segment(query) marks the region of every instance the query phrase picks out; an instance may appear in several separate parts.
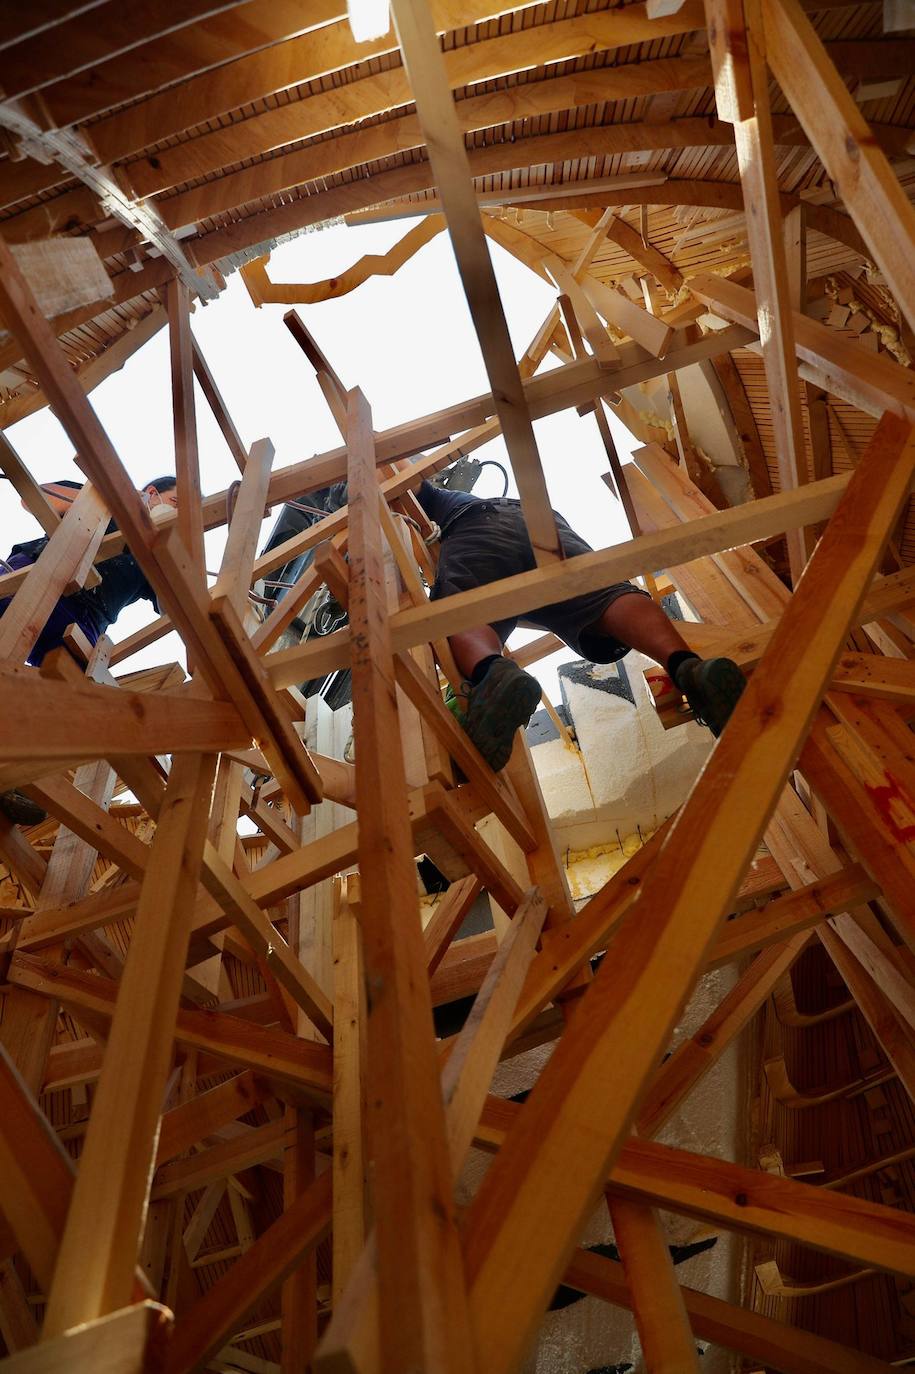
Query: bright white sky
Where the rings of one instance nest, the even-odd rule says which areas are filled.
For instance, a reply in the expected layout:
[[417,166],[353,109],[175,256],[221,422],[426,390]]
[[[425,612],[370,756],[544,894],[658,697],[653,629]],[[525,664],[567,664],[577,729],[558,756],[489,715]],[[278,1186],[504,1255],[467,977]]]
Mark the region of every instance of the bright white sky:
[[[391,278],[374,278],[347,296],[298,310],[346,386],[361,386],[372,408],[375,429],[385,429],[490,389],[447,234],[440,234]],[[254,308],[239,275],[234,274],[219,300],[194,312],[193,329],[245,444],[267,435],[276,446],[275,470],[339,445],[340,437],[309,365],[282,323],[283,305]],[[92,402],[136,485],[174,469],[167,330],[161,330],[125,367],[92,392]],[[629,537],[624,515],[600,477],[608,465],[593,419],[572,409],[534,423],[552,503],[595,548],[617,543]],[[410,226],[404,221],[354,227],[337,226],[304,236],[275,251],[268,270],[275,280],[311,282],[337,275],[364,254],[385,252]],[[547,285],[497,245],[489,244],[516,356],[530,343],[555,298]],[[72,460],[72,445],[47,407],[6,432],[38,481],[81,477]],[[224,488],[239,475],[200,389],[196,391],[202,489],[207,493]],[[41,534],[7,482],[0,482],[1,557],[14,542]],[[124,664],[129,670],[182,656],[177,636],[169,636]],[[127,609],[110,633],[119,640],[153,618],[148,602]],[[534,668],[554,702],[559,700],[556,667],[574,654],[554,655]],[[501,495],[503,477],[495,468],[485,468],[475,490],[478,495]],[[217,570],[225,535],[224,528],[207,535],[207,567]],[[611,416],[610,422],[623,459],[633,448],[632,436]],[[477,451],[476,458],[494,458],[507,466],[504,444],[500,438]],[[533,633],[518,632],[519,643]],[[275,516],[264,522],[265,536]]]

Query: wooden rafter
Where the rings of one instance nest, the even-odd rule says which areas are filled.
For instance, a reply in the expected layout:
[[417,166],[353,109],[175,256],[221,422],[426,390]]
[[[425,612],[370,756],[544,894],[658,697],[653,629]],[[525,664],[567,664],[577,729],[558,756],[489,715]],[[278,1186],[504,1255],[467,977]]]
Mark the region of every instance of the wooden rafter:
[[[0,428],[50,403],[89,481],[61,520],[12,445],[0,443],[0,467],[49,538],[38,561],[0,577],[0,796],[20,788],[48,817],[27,830],[0,813],[0,1340],[11,1371],[252,1369],[519,1371],[558,1282],[630,1309],[651,1374],[697,1368],[697,1338],[790,1374],[876,1374],[904,1355],[915,1233],[908,1202],[913,1147],[899,1107],[914,1098],[915,634],[910,497],[913,473],[911,118],[902,87],[868,102],[912,70],[910,38],[848,38],[830,0],[662,0],[578,13],[478,0],[396,0],[390,32],[359,45],[337,0],[193,3],[177,20],[158,0],[39,0],[1,36]],[[684,804],[587,900],[577,903],[526,739],[495,775],[441,698],[461,678],[448,637],[634,576],[688,604],[682,639],[700,654],[732,656],[751,681]],[[401,266],[448,223],[491,388],[380,432],[316,343],[327,302]],[[338,448],[274,467],[272,444],[242,439],[238,398],[210,369],[192,335],[189,263],[212,267],[211,293],[240,265],[257,304],[300,303],[316,313],[288,318],[342,434]],[[541,567],[430,602],[436,555],[414,488],[503,434]],[[180,511],[151,520],[85,393],[168,323]],[[531,422],[572,409],[595,417],[633,537],[563,562]],[[758,1169],[659,1143],[736,1048],[760,1051]],[[72,633],[37,673],[22,664],[59,597],[90,586],[129,549],[164,611],[117,646]],[[680,1285],[659,1215],[670,1212],[713,1231],[765,1237],[757,1284],[740,1308]],[[387,254],[345,253],[338,277],[271,283],[263,264],[274,237],[339,217],[358,223],[419,217]],[[8,245],[74,232],[91,241],[112,280],[112,295],[46,321]],[[523,262],[555,302],[520,358],[511,349],[485,238]],[[266,512],[348,478],[350,503],[263,555],[256,550]],[[716,510],[695,483],[723,425],[756,498]],[[196,449],[195,379],[242,477],[226,492],[204,492]],[[280,638],[325,590],[349,613],[343,630],[289,647]],[[527,1101],[501,1098],[502,1061],[553,1044]],[[857,1349],[840,1344],[815,1303],[854,1281]],[[172,661],[117,678],[111,668],[175,630],[193,674]],[[575,1247],[595,1202],[607,1209],[623,1264]],[[346,718],[300,684],[351,669],[355,744]],[[661,667],[645,672],[665,730],[693,719]],[[299,557],[308,565],[271,611],[254,585]],[[607,403],[644,444],[626,465],[609,435]],[[819,1335],[771,1318],[772,1306],[802,1295]],[[638,400],[668,380],[676,434]],[[678,1040],[672,1026],[700,978],[708,1005]],[[215,586],[204,575],[204,532],[226,526]],[[465,1212],[470,1145],[495,1155]],[[438,898],[417,893],[422,855],[451,883]],[[801,1154],[785,1116],[828,1125]],[[561,643],[547,634],[514,655],[528,668]],[[161,258],[156,215],[187,261]],[[796,591],[775,574],[787,534]],[[806,1259],[808,1248],[839,1257],[841,1274]],[[462,933],[489,903],[494,928]],[[853,1148],[830,1152],[854,1112]],[[771,73],[788,102],[769,106]],[[130,223],[108,220],[113,195]]]

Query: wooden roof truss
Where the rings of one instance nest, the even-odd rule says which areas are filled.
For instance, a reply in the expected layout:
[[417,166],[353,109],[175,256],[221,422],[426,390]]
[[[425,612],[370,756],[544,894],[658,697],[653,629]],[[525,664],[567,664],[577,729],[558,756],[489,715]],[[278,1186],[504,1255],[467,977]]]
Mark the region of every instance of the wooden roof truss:
[[[910,1135],[876,1157],[791,1169],[773,1145],[759,1169],[658,1143],[655,1137],[727,1047],[765,1020],[766,1123],[858,1093],[915,1101],[915,780],[910,723],[915,692],[915,588],[904,516],[915,473],[915,379],[906,355],[915,327],[915,213],[894,168],[911,144],[911,39],[877,40],[868,4],[848,30],[792,0],[695,0],[655,8],[517,7],[498,18],[484,0],[394,0],[392,33],[357,49],[335,0],[302,7],[273,0],[172,6],[41,4],[0,47],[7,155],[0,163],[0,314],[11,335],[2,362],[23,367],[66,430],[88,483],[59,522],[6,439],[0,462],[51,538],[32,568],[0,578],[0,789],[25,788],[51,817],[30,832],[0,818],[0,854],[19,896],[4,909],[0,1038],[0,1328],[12,1371],[258,1369],[503,1374],[521,1369],[559,1282],[633,1310],[648,1371],[698,1370],[697,1337],[785,1374],[887,1372],[905,1328],[862,1321],[862,1349],[772,1313],[840,1287],[896,1298],[915,1280],[915,1216],[897,1184],[914,1150]],[[749,687],[679,812],[577,913],[525,740],[495,776],[442,703],[441,682],[456,675],[447,635],[625,578],[665,573],[700,615],[685,631],[699,653],[729,653],[749,672]],[[259,261],[242,269],[255,302],[316,303],[397,268],[447,226],[492,390],[388,431],[375,431],[365,395],[345,388],[299,318],[288,316],[341,430],[342,447],[274,472],[270,440],[245,445],[190,330],[191,295],[217,289],[229,257],[340,212],[426,215],[383,260],[363,259],[331,283],[279,284]],[[141,338],[168,325],[180,510],[154,524],[85,395],[130,350],[117,333],[80,356],[73,342],[98,311],[45,320],[8,244],[52,232],[89,233]],[[428,555],[406,513],[411,486],[502,433],[538,561],[531,573],[428,602]],[[573,405],[595,414],[633,538],[564,562],[531,421]],[[124,644],[71,642],[35,672],[22,666],[51,606],[126,543],[156,591],[163,615]],[[764,1239],[754,1301],[738,1307],[679,1285],[657,1210]],[[729,506],[690,436],[677,374],[697,363],[727,417],[757,499]],[[873,1055],[811,1096],[791,1083],[785,1044],[840,1014],[858,1017]],[[488,235],[556,289],[558,300],[520,360],[513,355],[485,239]],[[350,504],[264,557],[255,548],[264,509],[346,477]],[[193,383],[196,374],[242,475],[235,502],[200,490]],[[294,685],[339,667],[352,669],[354,763],[320,704],[307,706]],[[739,960],[739,977],[699,1031],[665,1058],[678,1017],[705,970]],[[821,1018],[798,1011],[790,978],[816,948],[839,974],[844,1001]],[[325,584],[349,613],[345,629],[291,649],[276,646],[292,617]],[[499,1059],[545,1041],[556,1047],[523,1105],[491,1092]],[[252,583],[309,548],[319,553],[284,601],[262,618],[248,596]],[[171,628],[182,636],[190,669],[112,670]],[[453,939],[470,905],[485,889],[506,916],[482,947]],[[578,1248],[584,1221],[605,1198],[623,1264]],[[422,929],[415,858],[427,852],[453,882]],[[871,264],[855,292],[807,261],[814,234],[839,261]],[[472,1145],[494,1156],[469,1207],[458,1209],[455,1187]],[[462,1031],[436,1041],[431,1008],[462,994],[475,997]],[[643,440],[633,468],[618,464],[605,405]],[[232,513],[216,585],[207,585],[202,537]],[[866,122],[846,77],[880,84],[885,117]],[[648,677],[665,725],[686,719],[669,681]],[[741,240],[712,271],[713,211]],[[639,386],[666,388],[671,423],[635,404]],[[757,907],[753,864],[766,841],[771,899]],[[859,317],[894,346],[862,347],[847,321]],[[760,551],[787,538],[785,580]],[[30,407],[12,388],[0,414],[7,425]],[[525,120],[517,139],[477,135]]]

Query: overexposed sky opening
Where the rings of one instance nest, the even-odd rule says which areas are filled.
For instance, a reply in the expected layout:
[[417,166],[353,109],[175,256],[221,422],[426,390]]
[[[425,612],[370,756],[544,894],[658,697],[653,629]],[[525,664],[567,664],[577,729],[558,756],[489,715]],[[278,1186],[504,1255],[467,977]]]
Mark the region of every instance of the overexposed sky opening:
[[[346,387],[360,386],[371,404],[375,430],[386,429],[489,390],[485,370],[447,234],[439,234],[391,278],[373,278],[345,297],[297,309]],[[245,444],[267,435],[276,446],[275,470],[340,445],[341,439],[309,365],[282,323],[284,305],[254,307],[237,273],[219,300],[194,312],[192,327]],[[175,469],[167,332],[164,328],[118,372],[93,391],[91,400],[136,485]],[[552,503],[594,548],[628,539],[625,517],[600,477],[608,465],[593,419],[570,409],[534,424]],[[385,252],[409,229],[409,221],[337,227],[306,235],[274,251],[268,270],[274,280],[311,282],[338,275],[364,254]],[[489,244],[516,356],[531,342],[556,297],[548,286],[496,244]],[[6,434],[38,481],[81,477],[62,427],[47,408],[10,428]],[[207,493],[224,488],[239,475],[199,387],[196,391],[202,489]],[[0,484],[0,520],[4,555],[14,543],[41,534],[8,483]],[[171,635],[124,663],[124,671],[184,657],[178,636]],[[149,602],[127,608],[110,632],[118,641],[153,618]],[[565,651],[533,668],[554,702],[558,700],[557,666],[575,656]],[[501,495],[503,480],[497,469],[486,467],[474,491],[479,495]],[[207,534],[207,568],[217,571],[225,538],[225,528]],[[610,423],[623,460],[635,444],[629,432],[611,414]],[[509,464],[501,437],[475,452],[475,457]],[[270,515],[263,526],[264,537],[276,516]],[[518,631],[517,643],[535,633]],[[508,494],[518,494],[511,479]]]

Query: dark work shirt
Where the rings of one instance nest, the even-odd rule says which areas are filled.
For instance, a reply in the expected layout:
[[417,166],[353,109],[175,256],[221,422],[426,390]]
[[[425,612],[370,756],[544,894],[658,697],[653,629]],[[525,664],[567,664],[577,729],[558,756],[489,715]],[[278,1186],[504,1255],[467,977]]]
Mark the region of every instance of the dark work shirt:
[[416,494],[419,502],[427,516],[438,525],[443,532],[459,517],[469,509],[479,504],[481,499],[470,493],[457,490],[450,490],[436,485],[424,479]]
[[[159,608],[154,591],[131,553],[124,551],[96,565],[100,581],[97,586],[60,599],[58,606],[66,613],[62,616],[53,614],[46,628],[51,634],[43,633],[40,650],[41,656],[56,646],[51,640],[61,643],[57,631],[58,622],[64,620],[63,628],[74,620],[94,643],[117,618],[126,607],[141,599],[150,600],[157,613]],[[24,566],[26,561],[35,563],[49,541],[47,536],[15,545],[8,556],[13,566]],[[0,600],[0,615],[9,603]],[[118,528],[112,521],[108,531]]]

